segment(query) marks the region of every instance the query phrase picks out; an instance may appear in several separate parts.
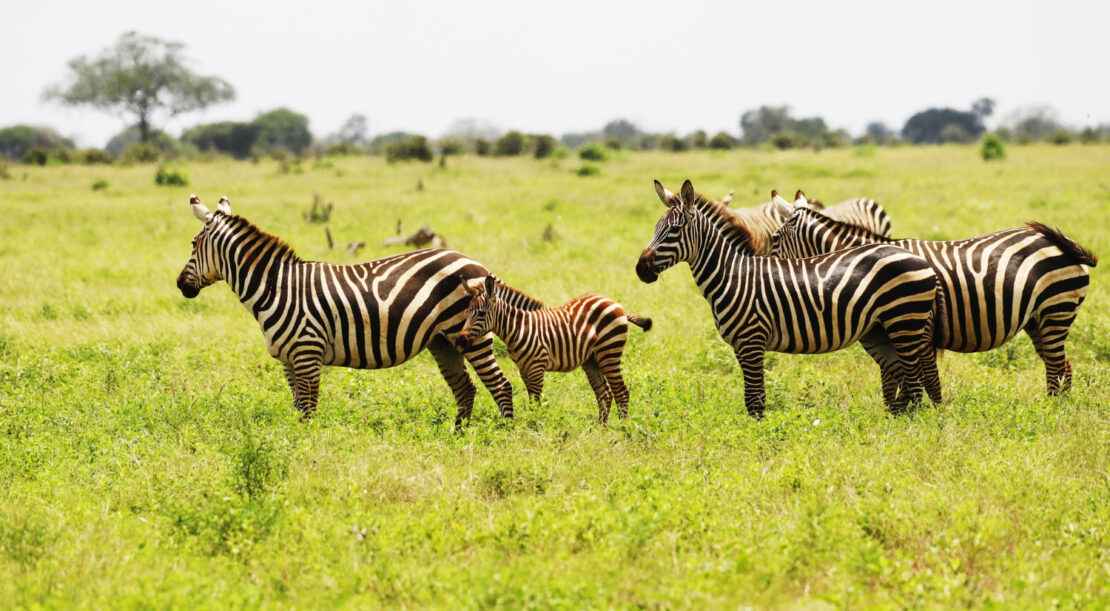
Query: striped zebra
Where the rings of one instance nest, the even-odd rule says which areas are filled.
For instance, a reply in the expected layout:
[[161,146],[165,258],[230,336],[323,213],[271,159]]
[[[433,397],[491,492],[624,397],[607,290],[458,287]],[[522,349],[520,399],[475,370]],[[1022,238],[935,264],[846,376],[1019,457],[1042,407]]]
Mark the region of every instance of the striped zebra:
[[[284,241],[259,229],[243,217],[232,214],[229,201],[222,197],[215,212],[210,212],[195,195],[190,198],[190,208],[204,226],[193,240],[191,256],[176,280],[184,297],[195,298],[202,288],[224,279],[260,324],[270,355],[281,362],[297,408],[306,420],[315,412],[322,366],[328,365],[367,369],[385,368],[400,365],[428,347],[452,392],[457,405],[456,428],[471,414],[476,391],[463,362],[469,362],[498,404],[502,416],[512,418],[512,387],[501,371],[492,353],[493,335],[478,337],[461,353],[452,342],[464,323],[467,294],[462,280],[486,277],[490,272],[479,263],[455,251],[438,249],[420,250],[354,265],[340,265],[302,260]],[[523,309],[543,307],[539,302],[530,303],[521,297],[515,304]]]
[[629,322],[647,331],[652,327],[652,320],[629,313],[616,301],[597,294],[586,294],[575,298],[559,307],[536,310],[525,310],[514,305],[514,296],[520,292],[488,275],[483,282],[470,281],[471,300],[466,310],[466,319],[458,340],[462,347],[493,332],[504,341],[510,356],[520,371],[529,394],[535,402],[541,399],[545,371],[567,372],[582,367],[598,402],[598,419],[603,424],[607,422],[612,401],[616,401],[620,418],[627,418],[629,394],[621,373],[621,360],[627,337]]
[[687,262],[696,282],[711,307],[719,334],[733,349],[744,375],[746,405],[750,415],[762,417],[765,401],[763,364],[765,351],[799,354],[833,352],[860,341],[880,366],[885,404],[894,412],[919,399],[922,385],[937,402],[941,391],[931,336],[932,312],[937,286],[936,275],[925,260],[904,250],[886,245],[871,245],[804,260],[756,256],[751,230],[723,205],[701,197],[687,179],[677,196],[655,181],[656,192],[667,209],[636,265],[637,276],[645,283],[655,282],[660,273],[681,261]]
[[[827,216],[854,225],[865,228],[874,233],[889,237],[892,231],[892,224],[889,216],[883,207],[873,200],[863,197],[846,200],[829,207],[817,201],[809,201],[808,205],[823,212]],[[750,208],[728,208],[753,234],[752,244],[758,254],[768,254],[770,237],[779,229],[788,217],[781,208],[772,200]],[[720,202],[728,206],[732,200],[731,192]]]
[[1045,363],[1047,394],[1055,395],[1071,388],[1072,368],[1065,351],[1065,341],[1089,285],[1089,268],[1097,265],[1096,256],[1058,230],[1033,221],[1025,226],[958,241],[892,240],[829,218],[805,205],[804,193],[798,192],[794,207],[778,196],[777,205],[792,216],[772,239],[771,251],[778,256],[807,257],[866,244],[888,244],[903,248],[928,260],[942,282],[939,297],[943,306],[936,325],[937,347],[958,352],[981,352],[999,347],[1023,330],[1029,335],[1040,358]]

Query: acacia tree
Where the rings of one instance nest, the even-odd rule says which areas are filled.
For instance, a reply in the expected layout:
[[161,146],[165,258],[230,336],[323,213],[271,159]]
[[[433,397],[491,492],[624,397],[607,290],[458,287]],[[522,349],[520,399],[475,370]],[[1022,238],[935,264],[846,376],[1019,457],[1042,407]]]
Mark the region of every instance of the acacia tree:
[[95,57],[78,56],[68,63],[69,73],[65,82],[50,86],[44,91],[43,98],[70,106],[90,106],[101,110],[134,118],[142,142],[149,142],[154,132],[152,123],[159,118],[166,119],[234,99],[235,93],[231,85],[219,77],[199,75],[188,68],[182,43],[168,41],[131,31],[121,35],[113,46],[103,50]]

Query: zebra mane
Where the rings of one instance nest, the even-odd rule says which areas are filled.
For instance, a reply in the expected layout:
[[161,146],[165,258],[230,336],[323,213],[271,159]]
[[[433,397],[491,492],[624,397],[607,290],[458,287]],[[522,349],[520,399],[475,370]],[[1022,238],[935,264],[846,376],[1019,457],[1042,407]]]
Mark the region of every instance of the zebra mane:
[[726,204],[709,200],[699,193],[692,207],[706,215],[722,234],[732,245],[749,254],[764,252],[764,238],[757,232],[752,230],[743,218],[735,214]]
[[515,308],[525,310],[538,310],[546,307],[544,303],[517,289],[508,285],[499,279],[497,279],[496,290],[498,299],[502,300]]
[[[238,215],[216,212],[218,219],[221,215],[239,234],[252,234],[260,237],[263,242],[274,246],[273,256],[295,262],[304,262],[295,251],[285,240],[261,229],[245,218]],[[260,249],[254,248],[252,253],[259,253]]]
[[823,221],[834,229],[840,229],[855,232],[880,243],[888,243],[897,241],[894,239],[875,232],[867,227],[835,219],[827,215],[821,210],[815,209],[811,207],[807,207],[801,209],[815,216]]

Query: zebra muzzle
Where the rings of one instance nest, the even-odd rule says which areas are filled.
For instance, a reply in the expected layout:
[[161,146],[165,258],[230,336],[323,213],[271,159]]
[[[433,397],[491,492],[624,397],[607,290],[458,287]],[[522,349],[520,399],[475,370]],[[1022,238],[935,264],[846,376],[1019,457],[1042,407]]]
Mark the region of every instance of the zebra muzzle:
[[655,254],[653,250],[649,249],[645,249],[641,255],[636,265],[636,273],[639,279],[645,283],[652,283],[656,281],[659,273],[655,271],[654,264]]
[[191,299],[197,296],[201,290],[196,286],[188,282],[184,274],[181,274],[177,280],[177,286],[185,298]]

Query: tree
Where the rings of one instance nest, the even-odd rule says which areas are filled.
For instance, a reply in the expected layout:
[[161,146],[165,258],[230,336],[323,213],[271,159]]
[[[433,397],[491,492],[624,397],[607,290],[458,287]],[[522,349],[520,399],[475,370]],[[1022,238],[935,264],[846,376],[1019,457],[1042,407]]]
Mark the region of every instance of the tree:
[[348,118],[339,129],[337,133],[333,135],[332,139],[339,143],[360,147],[366,146],[369,141],[369,125],[366,116],[360,113],[355,113]]
[[258,138],[259,127],[253,123],[225,121],[221,122],[197,125],[185,131],[181,137],[182,141],[191,144],[201,151],[216,151],[227,154],[239,159],[249,158]]
[[992,115],[996,104],[992,98],[987,97],[983,97],[972,103],[971,111],[983,120]]
[[509,131],[497,140],[494,144],[494,154],[498,156],[514,156],[522,154],[526,147],[525,135],[520,132],[516,131]]
[[865,129],[865,139],[870,142],[882,145],[887,144],[894,139],[894,133],[886,124],[880,121],[873,121],[868,123]]
[[972,112],[961,111],[950,108],[931,108],[915,114],[908,119],[902,130],[902,136],[905,140],[917,144],[929,143],[934,144],[949,141],[971,141],[977,139],[985,130],[980,116]]
[[279,108],[259,115],[253,122],[258,131],[257,146],[263,150],[283,149],[299,154],[312,144],[312,135],[308,128],[309,122],[306,116],[286,108]]
[[105,150],[114,157],[121,157],[128,148],[138,144],[144,144],[156,157],[161,153],[171,153],[179,148],[178,142],[170,135],[160,130],[152,129],[148,135],[148,141],[144,143],[141,138],[141,134],[137,126],[130,126],[111,137],[105,146]]
[[717,133],[709,140],[708,145],[710,149],[725,150],[733,148],[737,141],[729,134],[723,131]]
[[221,78],[196,74],[188,68],[183,54],[185,45],[130,31],[121,35],[113,46],[102,51],[95,57],[80,56],[68,62],[69,74],[67,82],[50,86],[44,92],[43,99],[71,106],[90,106],[97,109],[133,117],[143,143],[149,142],[153,132],[152,123],[162,114],[166,119],[235,99],[233,87]]
[[757,109],[744,112],[740,120],[740,126],[743,142],[747,144],[757,144],[767,141],[775,134],[790,130],[793,120],[790,116],[789,106],[762,106]]
[[1054,135],[1065,128],[1061,123],[1055,110],[1049,106],[1030,106],[1016,110],[1008,117],[1007,122],[1011,129],[1014,138],[1020,142],[1038,141],[1052,139]]
[[626,119],[620,118],[608,122],[602,129],[602,134],[606,140],[613,140],[625,144],[629,144],[633,142],[640,136],[641,132],[639,128],[633,123]]
[[461,118],[453,121],[446,131],[444,135],[450,137],[454,137],[463,139],[467,141],[481,140],[492,141],[501,136],[502,130],[494,124],[486,120],[474,118]]

